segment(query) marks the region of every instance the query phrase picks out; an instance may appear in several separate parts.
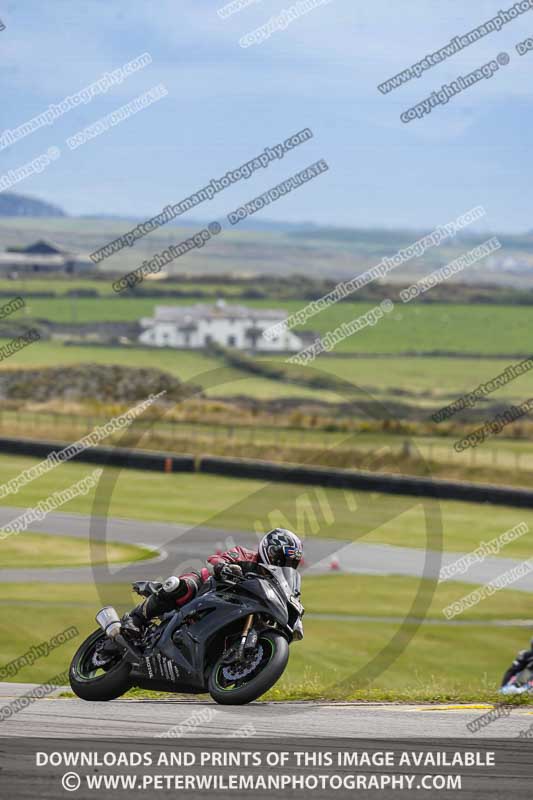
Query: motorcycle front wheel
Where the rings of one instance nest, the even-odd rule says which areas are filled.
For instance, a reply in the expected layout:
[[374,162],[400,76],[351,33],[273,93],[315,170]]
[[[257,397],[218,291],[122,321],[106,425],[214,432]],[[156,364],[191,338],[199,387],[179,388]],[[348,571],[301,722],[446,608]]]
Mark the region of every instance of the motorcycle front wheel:
[[286,638],[278,632],[272,630],[262,633],[259,637],[255,650],[241,661],[234,664],[224,664],[224,656],[220,657],[211,670],[208,681],[208,690],[212,698],[219,704],[237,705],[249,703],[262,695],[276,683],[284,671],[288,661],[289,653],[289,646]]
[[104,632],[99,628],[85,640],[76,652],[70,665],[69,676],[70,685],[75,694],[82,699],[89,701],[107,701],[121,697],[131,686],[130,677],[131,665],[124,660],[123,655],[118,649],[116,656],[106,661],[98,656],[99,648],[108,640]]

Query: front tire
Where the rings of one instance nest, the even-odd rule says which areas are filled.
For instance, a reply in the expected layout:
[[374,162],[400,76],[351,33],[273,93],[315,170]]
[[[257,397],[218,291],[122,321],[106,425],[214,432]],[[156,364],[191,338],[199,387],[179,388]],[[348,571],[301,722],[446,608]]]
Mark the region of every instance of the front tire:
[[92,660],[98,644],[107,639],[106,634],[99,628],[85,640],[76,652],[70,665],[69,676],[70,685],[75,694],[82,699],[89,701],[107,701],[115,699],[123,695],[131,686],[130,675],[131,665],[118,655],[116,662],[102,669],[95,667]]
[[232,677],[233,668],[224,664],[222,655],[217,661],[210,672],[208,683],[208,690],[212,698],[219,704],[236,705],[246,704],[256,699],[268,691],[279,679],[283,673],[287,664],[289,655],[289,646],[286,638],[277,631],[270,630],[260,635],[256,652],[259,661],[256,667],[242,678]]

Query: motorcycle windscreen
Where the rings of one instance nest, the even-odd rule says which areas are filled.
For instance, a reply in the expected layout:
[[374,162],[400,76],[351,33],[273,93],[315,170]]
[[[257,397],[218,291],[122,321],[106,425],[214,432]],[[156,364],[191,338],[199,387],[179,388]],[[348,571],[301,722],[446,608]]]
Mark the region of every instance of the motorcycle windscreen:
[[269,565],[266,569],[271,573],[286,596],[288,600],[292,595],[299,596],[301,591],[301,577],[299,573],[295,568],[271,566]]

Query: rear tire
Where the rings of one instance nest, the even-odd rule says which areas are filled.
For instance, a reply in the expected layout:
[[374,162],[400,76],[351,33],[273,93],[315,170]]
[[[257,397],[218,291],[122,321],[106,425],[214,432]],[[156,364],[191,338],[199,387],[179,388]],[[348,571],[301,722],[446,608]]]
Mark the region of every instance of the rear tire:
[[93,666],[91,672],[91,659],[97,643],[101,640],[106,638],[105,633],[99,628],[85,640],[76,652],[70,665],[69,676],[70,685],[75,694],[82,699],[89,701],[107,701],[115,699],[124,694],[131,686],[130,676],[131,666],[127,661],[120,660],[101,675],[96,675],[97,670]]
[[210,672],[208,682],[208,690],[212,698],[219,704],[236,705],[246,704],[256,699],[268,691],[279,679],[283,673],[287,664],[289,655],[289,645],[286,638],[277,631],[270,630],[260,635],[258,643],[262,647],[267,662],[256,675],[252,677],[250,681],[236,687],[222,685],[224,681],[223,671],[224,667],[222,655],[217,661]]

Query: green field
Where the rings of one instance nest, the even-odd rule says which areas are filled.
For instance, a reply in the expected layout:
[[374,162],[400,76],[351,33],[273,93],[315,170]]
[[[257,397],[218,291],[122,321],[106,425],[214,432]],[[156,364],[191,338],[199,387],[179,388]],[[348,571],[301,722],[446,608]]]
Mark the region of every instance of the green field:
[[[487,627],[482,620],[531,618],[531,597],[527,593],[505,590],[489,598],[460,616],[462,622],[479,620],[481,624],[467,627],[431,624],[431,620],[443,620],[442,608],[472,591],[474,587],[457,582],[441,584],[437,588],[423,626],[407,625],[400,634],[400,627],[419,589],[429,598],[434,588],[427,583],[406,577],[348,576],[309,577],[303,581],[303,600],[308,616],[304,617],[305,639],[292,647],[290,666],[281,684],[270,693],[271,697],[330,697],[342,699],[433,701],[495,700],[497,683],[516,651],[527,644],[528,632],[522,628]],[[366,665],[386,646],[388,653],[371,679]],[[349,615],[390,618],[390,622],[349,620]],[[332,614],[335,618],[321,620],[313,614]]]
[[[293,528],[301,535],[385,543],[400,546],[438,549],[441,517],[443,527],[443,547],[444,551],[467,552],[523,521],[529,524],[530,532],[505,547],[505,556],[523,558],[530,557],[533,537],[533,510],[446,501],[441,502],[383,494],[317,488],[294,484],[266,483],[258,481],[187,473],[164,474],[131,470],[110,469],[105,472],[98,504],[93,507],[94,490],[86,496],[78,496],[61,508],[70,512],[103,514],[107,509],[107,496],[111,492],[108,516],[192,524],[203,524],[228,530],[261,531],[278,526]],[[32,506],[56,490],[65,488],[91,472],[94,466],[66,462],[4,500],[9,505]],[[0,483],[38,462],[34,459],[2,456],[0,460]]]
[[[416,399],[418,404],[434,406],[437,401],[447,404],[462,395],[495,378],[511,365],[520,362],[512,359],[494,359],[427,357],[382,358],[376,359],[323,357],[317,359],[307,371],[313,375],[312,368],[321,373],[331,374],[370,392],[402,400],[402,395],[394,391],[399,390]],[[524,400],[533,396],[533,369],[488,395],[486,401],[478,402],[476,407],[482,410],[486,402]],[[271,357],[268,361],[281,361],[281,358]]]
[[[474,586],[459,581],[446,581],[434,586],[431,582],[403,576],[391,575],[383,578],[369,575],[346,575],[340,574],[335,576],[327,575],[308,577],[303,580],[303,601],[307,613],[337,615],[341,620],[343,616],[393,617],[402,620],[409,615],[416,616],[411,607],[421,587],[424,593],[419,600],[421,605],[432,600],[425,616],[428,621],[444,621],[443,609],[471,592]],[[457,616],[458,621],[473,620],[481,621],[533,619],[533,606],[531,594],[510,589],[496,593]]]
[[[41,340],[17,352],[1,365],[0,369],[70,365],[83,363],[116,364],[133,367],[155,367],[169,373],[182,380],[192,380],[206,389],[208,395],[222,398],[241,394],[266,399],[277,397],[298,397],[333,402],[344,401],[343,394],[331,390],[313,389],[300,385],[249,375],[241,370],[224,366],[221,359],[206,354],[168,349],[152,349],[141,347],[66,346],[57,341]],[[321,357],[307,368],[299,368],[306,377],[333,375],[361,389],[363,398],[366,394],[384,402],[413,402],[422,409],[427,406],[428,413],[441,404],[445,405],[481,384],[493,379],[514,363],[514,359],[425,358],[405,357],[372,359]],[[478,413],[482,415],[485,404],[501,401],[508,403],[520,402],[533,396],[533,370],[488,395],[486,401],[477,404]],[[283,363],[284,357],[268,356],[259,360],[276,365]],[[0,346],[6,344],[8,340],[0,338]]]
[[2,568],[16,568],[22,565],[26,568],[57,567],[69,567],[110,563],[128,563],[153,558],[155,553],[150,549],[137,546],[112,542],[94,542],[90,548],[88,541],[75,537],[38,534],[27,531],[22,534],[10,536],[0,543],[0,564]]
[[[182,380],[192,380],[194,384],[205,388],[207,396],[221,398],[242,395],[265,399],[281,397],[294,397],[338,402],[338,395],[333,392],[321,391],[259,377],[251,377],[242,371],[224,366],[221,361],[203,354],[169,349],[92,347],[65,346],[56,341],[40,340],[15,353],[1,366],[0,370],[21,367],[37,367],[70,365],[83,363],[118,364],[128,367],[152,367],[164,370]],[[0,339],[0,346],[8,342]]]
[[498,701],[497,689],[502,675],[518,649],[528,643],[523,629],[491,629],[489,634],[485,625],[473,626],[466,628],[425,625],[419,629],[409,628],[403,632],[406,643],[410,633],[415,634],[402,653],[399,643],[388,658],[381,657],[377,678],[368,669],[369,663],[385,649],[398,632],[398,625],[386,624],[321,621],[313,619],[306,623],[306,640],[292,647],[289,668],[278,685],[266,695],[266,699],[301,699],[322,698],[346,700],[427,702]]
[[[18,367],[39,367],[69,365],[83,363],[112,364],[118,363],[125,367],[154,366],[166,371],[184,380],[194,378],[203,372],[207,372],[220,366],[217,360],[203,354],[166,349],[155,351],[145,348],[79,347],[64,346],[59,342],[40,340],[14,354],[2,365],[2,369],[12,369]],[[6,344],[5,338],[0,343]]]
[[[533,330],[530,325],[533,318],[533,309],[519,306],[495,306],[447,304],[418,305],[414,302],[407,305],[397,304],[394,310],[372,328],[367,328],[342,341],[335,349],[342,352],[394,353],[410,351],[450,351],[462,353],[503,354],[529,351],[533,349]],[[322,335],[344,322],[352,321],[373,306],[369,304],[337,303],[309,320],[305,327],[316,331]],[[298,304],[293,302],[289,306],[295,311]],[[382,369],[376,364],[376,370]]]
[[[336,346],[334,353],[398,354],[408,352],[453,352],[459,354],[502,355],[502,358],[397,357],[374,359],[319,357],[303,372],[307,377],[325,374],[343,379],[384,402],[414,403],[422,413],[430,413],[438,403],[446,404],[462,394],[495,377],[514,361],[513,354],[533,352],[532,307],[516,305],[400,304],[374,327],[365,329],[347,338]],[[185,380],[195,378],[211,397],[228,398],[239,394],[262,399],[285,398],[313,399],[333,403],[343,399],[340,393],[249,375],[239,369],[228,369],[212,385],[213,377],[204,373],[222,366],[221,360],[204,354],[164,349],[93,347],[67,347],[57,341],[40,341],[14,355],[0,367],[63,365],[87,362],[133,366],[155,366]],[[64,323],[97,323],[101,321],[132,322],[153,314],[156,304],[189,305],[194,299],[162,300],[117,296],[112,293],[100,298],[29,298],[26,307],[13,315],[12,320],[46,319]],[[373,308],[371,303],[336,303],[310,319],[303,327],[321,336]],[[521,401],[533,395],[533,371],[489,395],[485,404],[497,401]],[[105,282],[76,280],[49,280],[48,287],[63,292],[69,287],[96,288],[106,293],[110,287]],[[306,305],[306,300],[249,300],[247,304],[256,308],[274,306],[293,313]],[[47,281],[24,281],[25,286],[46,287]],[[264,356],[265,361],[282,362],[286,356]],[[483,414],[483,404],[478,402],[477,411]],[[2,286],[9,286],[10,281],[3,281]]]
[[25,309],[20,309],[17,313],[17,318],[24,319],[24,316],[50,320],[54,322],[75,322],[79,323],[109,321],[131,322],[138,321],[141,317],[152,316],[156,304],[175,305],[191,304],[191,300],[158,301],[153,299],[124,298],[112,292],[109,296],[97,298],[37,298],[29,297]]
[[[417,581],[402,579],[328,576],[304,579],[303,596],[309,616],[304,618],[305,640],[293,644],[288,668],[281,681],[267,696],[272,699],[307,698],[311,697],[410,700],[494,700],[498,681],[516,651],[527,642],[527,634],[523,628],[489,628],[480,620],[479,626],[458,627],[427,624],[417,627],[408,625],[400,635],[401,618],[416,588]],[[98,596],[94,586],[39,584],[28,586],[4,583],[0,588],[0,603],[9,614],[9,622],[0,622],[0,643],[3,665],[17,658],[33,645],[45,641],[73,624],[81,632],[76,639],[52,651],[50,655],[21,670],[12,681],[45,681],[66,668],[75,649],[95,626],[93,613],[104,603],[114,604],[121,613],[135,602],[127,587],[105,585]],[[491,613],[498,617],[527,614],[528,596],[513,592],[502,592],[485,602],[491,605]],[[334,609],[340,614],[349,613],[397,617],[397,622],[360,622],[316,619],[312,612]],[[388,653],[371,681],[368,665],[386,646]],[[460,596],[473,588],[456,584],[446,593]],[[39,631],[32,623],[32,607],[39,609]],[[471,611],[464,618],[475,618]]]
[[[447,404],[461,395],[494,378],[515,361],[513,355],[533,350],[533,339],[529,340],[533,307],[443,304],[423,305],[410,304],[396,310],[373,328],[364,330],[344,340],[334,350],[339,353],[385,353],[450,351],[459,353],[510,354],[501,358],[392,357],[375,359],[320,357],[301,372],[307,377],[332,375],[348,382],[384,402],[413,403],[428,414],[440,403]],[[342,393],[249,375],[240,369],[226,368],[218,378],[205,374],[223,366],[221,359],[206,354],[166,349],[64,346],[62,342],[42,340],[9,357],[0,368],[78,364],[85,362],[106,364],[119,363],[125,366],[153,366],[166,371],[183,380],[196,378],[210,396],[225,398],[240,394],[263,399],[298,397],[336,403],[343,399]],[[112,296],[95,299],[29,299],[27,308],[17,312],[12,319],[39,318],[62,322],[135,321],[153,313],[156,301]],[[367,303],[338,303],[312,318],[307,326],[321,335],[362,314],[372,306]],[[477,404],[477,412],[482,415],[484,405],[498,401],[518,402],[533,396],[533,370],[490,394],[485,402]],[[300,309],[305,301],[249,301],[252,306],[275,306],[292,311]],[[286,356],[260,356],[261,360],[277,364],[285,361]],[[164,301],[183,305],[192,301]]]
[[[341,352],[390,353],[425,351],[451,351],[459,353],[502,354],[533,351],[533,308],[525,306],[439,304],[413,304],[397,304],[393,312],[387,315],[374,326],[360,331],[338,344],[335,350]],[[29,299],[27,308],[17,312],[17,318],[23,318],[24,314],[57,322],[135,321],[145,316],[151,316],[156,304],[176,305],[191,304],[192,300],[164,300],[115,297],[101,298]],[[323,335],[345,322],[354,320],[373,307],[372,303],[342,302],[331,306],[308,320],[303,328]],[[306,305],[306,301],[250,300],[245,303],[253,308],[276,307],[295,313]]]

